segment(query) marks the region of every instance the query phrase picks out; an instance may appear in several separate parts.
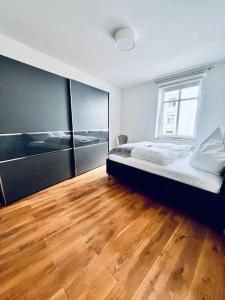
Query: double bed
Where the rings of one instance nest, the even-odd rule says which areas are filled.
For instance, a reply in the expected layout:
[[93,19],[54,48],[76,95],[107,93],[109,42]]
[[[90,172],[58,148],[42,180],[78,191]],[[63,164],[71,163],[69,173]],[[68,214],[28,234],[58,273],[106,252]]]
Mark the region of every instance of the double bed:
[[190,154],[184,157],[178,159],[168,164],[163,165],[154,163],[128,155],[124,155],[115,151],[111,151],[106,162],[108,175],[116,177],[120,180],[124,181],[131,185],[143,190],[156,199],[171,204],[175,207],[198,217],[201,221],[209,223],[220,230],[225,228],[225,176],[216,175],[193,167],[189,162],[190,158]]

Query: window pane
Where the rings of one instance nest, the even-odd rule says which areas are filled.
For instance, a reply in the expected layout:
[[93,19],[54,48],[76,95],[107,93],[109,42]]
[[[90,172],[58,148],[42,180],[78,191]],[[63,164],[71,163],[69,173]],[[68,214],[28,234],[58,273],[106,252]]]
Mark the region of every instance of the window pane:
[[179,90],[166,91],[165,89],[164,94],[164,101],[171,101],[178,100],[179,98]]
[[199,94],[199,86],[194,86],[190,87],[184,88],[181,90],[181,99],[193,98],[197,98]]
[[163,135],[175,135],[176,133],[177,114],[178,108],[178,102],[170,102],[168,103],[164,103],[163,108],[163,122],[162,131]]
[[192,100],[182,101],[180,103],[179,113],[178,126],[178,130],[177,134],[183,136],[190,136],[190,137],[194,136],[194,134],[197,111],[198,100],[196,99]]

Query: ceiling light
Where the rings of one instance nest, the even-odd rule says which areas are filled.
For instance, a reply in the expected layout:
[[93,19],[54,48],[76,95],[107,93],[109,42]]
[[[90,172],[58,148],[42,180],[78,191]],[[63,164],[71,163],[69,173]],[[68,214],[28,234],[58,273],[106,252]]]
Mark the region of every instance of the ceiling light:
[[123,29],[119,29],[115,34],[115,40],[116,46],[119,50],[123,51],[127,51],[132,50],[135,46],[135,36],[133,30],[129,28],[121,28]]

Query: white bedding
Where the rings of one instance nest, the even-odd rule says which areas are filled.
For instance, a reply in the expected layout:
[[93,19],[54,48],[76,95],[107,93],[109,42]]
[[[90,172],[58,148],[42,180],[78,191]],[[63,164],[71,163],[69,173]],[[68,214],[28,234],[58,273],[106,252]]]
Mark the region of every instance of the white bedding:
[[153,145],[150,147],[135,147],[131,152],[131,157],[143,160],[146,160],[151,162],[157,164],[165,165],[170,163],[174,161],[179,158],[179,156],[177,152],[162,148],[156,147]]
[[152,163],[148,161],[143,160],[132,157],[123,157],[118,155],[110,154],[109,159],[123,164],[143,170],[152,173],[182,182],[183,183],[203,189],[217,194],[220,190],[222,179],[220,176],[216,175],[197,169],[193,167],[189,164],[189,160],[190,156],[189,155],[183,158],[177,160],[167,165],[161,165]]

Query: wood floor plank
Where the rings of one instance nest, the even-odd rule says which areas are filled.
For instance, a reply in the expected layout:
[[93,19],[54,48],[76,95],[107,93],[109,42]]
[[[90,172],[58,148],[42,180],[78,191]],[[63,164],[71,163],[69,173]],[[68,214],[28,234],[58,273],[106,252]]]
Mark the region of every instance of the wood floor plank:
[[[116,283],[116,281],[109,271],[106,269],[105,269],[93,280],[88,289],[87,288],[79,299],[86,300],[92,299],[99,300],[104,299]],[[73,297],[70,299],[74,299]]]
[[[128,198],[123,196],[123,200],[118,210],[118,205],[113,206],[113,208],[104,217],[104,219],[101,219],[101,226],[97,226],[92,230],[86,233],[85,235],[88,239],[88,243],[95,253],[99,255],[107,242],[112,239],[128,224],[133,221],[141,215],[143,207],[143,203],[139,203],[135,210],[130,211],[130,207],[138,200],[135,194]],[[83,235],[85,233],[82,231]]]
[[50,300],[68,300],[68,299],[67,297],[64,289],[60,289],[57,293],[50,298]]
[[165,285],[177,260],[178,257],[182,251],[185,245],[187,236],[188,236],[190,229],[189,225],[185,221],[177,227],[173,234],[170,238],[165,246],[159,253],[159,255],[150,269],[134,294],[133,299],[137,300],[142,299],[153,299],[157,298],[160,292],[161,292]]
[[138,240],[137,240],[127,249],[123,249],[125,250],[120,252],[120,253],[112,262],[108,267],[108,268],[113,276],[119,281],[123,274],[128,272],[130,268],[131,264],[133,260],[135,261],[144,247],[148,244],[150,239],[154,236],[165,222],[167,220],[160,219],[160,217],[154,209],[152,210],[151,208],[151,212],[149,214],[150,220],[148,225],[143,231]]
[[1,284],[5,281],[6,281],[17,275],[33,264],[33,262],[37,262],[47,258],[49,255],[46,248],[44,241],[42,241],[38,243],[34,243],[32,246],[23,248],[18,248],[18,251],[13,255],[8,255],[4,257],[4,258],[0,260],[0,272]]
[[177,300],[186,298],[192,281],[202,248],[205,235],[204,229],[200,226],[196,225],[196,226],[191,225],[190,228],[190,232],[186,235],[184,247],[179,255],[177,255],[177,259],[175,265],[171,268],[171,272],[165,285],[163,289],[159,293],[158,299],[170,299]]
[[16,261],[17,267],[19,263],[19,268],[11,268],[16,272],[6,272],[6,276],[1,277],[0,288],[0,298],[3,299],[44,299],[42,300],[48,299],[54,294],[61,288],[61,284],[59,276],[51,259],[47,254],[47,250],[43,247],[38,253],[34,254],[32,261],[26,266],[21,262],[27,258],[25,257],[21,257]]
[[50,300],[104,299],[129,300],[152,299],[163,300],[171,299],[198,300],[225,300],[225,253],[224,238],[179,213],[113,178],[108,181],[104,166],[77,177],[63,182],[28,197],[10,206],[0,208],[0,300],[18,300],[25,299]]
[[62,287],[66,288],[73,282],[75,275],[76,270],[76,274],[81,273],[85,267],[89,264],[96,255],[86,244],[86,238],[80,235],[75,235],[71,234],[71,235],[64,237],[61,236],[59,241],[57,244],[53,243],[46,242],[48,250],[50,253],[61,279]]
[[191,286],[188,295],[188,299],[192,300],[197,299],[211,300],[215,299],[220,300],[225,299],[225,253],[224,240],[221,244],[221,238],[209,231],[208,231],[198,263]]
[[[125,227],[117,236],[107,243],[101,253],[94,259],[92,261],[82,273],[76,277],[76,278],[69,288],[65,291],[69,299],[77,299],[82,296],[83,291],[88,288],[88,287],[102,271],[108,267],[112,260],[121,250],[129,248],[132,243],[137,239],[140,233],[147,225],[147,219],[144,217],[139,217]],[[132,235],[130,234],[132,231]]]
[[120,280],[110,293],[106,299],[131,299],[136,290],[143,280],[151,267],[154,263],[157,258],[165,245],[168,241],[178,225],[176,221],[172,220],[168,220],[153,237],[154,238],[150,239],[146,245],[139,254],[137,258],[133,261],[127,273],[122,275]]

